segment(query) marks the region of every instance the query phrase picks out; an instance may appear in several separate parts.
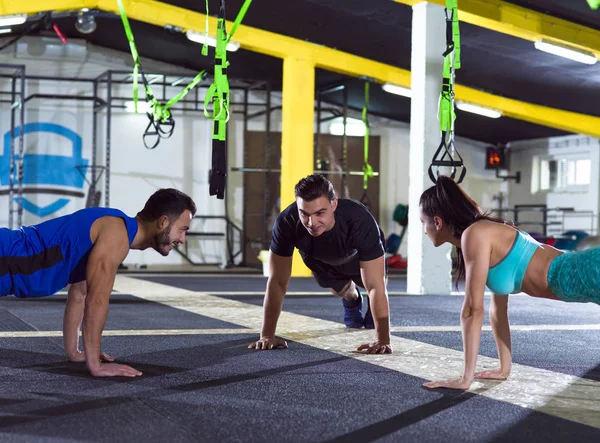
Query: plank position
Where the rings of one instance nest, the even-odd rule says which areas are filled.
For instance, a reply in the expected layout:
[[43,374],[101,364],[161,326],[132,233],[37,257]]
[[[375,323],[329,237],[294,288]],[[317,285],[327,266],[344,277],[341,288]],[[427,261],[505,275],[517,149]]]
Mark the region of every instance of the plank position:
[[[469,389],[474,378],[504,380],[510,375],[512,363],[510,332],[508,316],[508,294],[523,292],[530,296],[569,302],[589,302],[600,304],[600,247],[572,253],[565,253],[551,246],[537,242],[529,235],[504,220],[492,217],[482,212],[478,205],[449,177],[439,176],[435,185],[426,190],[420,198],[421,218],[425,233],[436,247],[448,242],[457,248],[458,279],[465,276],[465,296],[461,314],[461,319],[464,353],[464,370],[462,378],[424,383],[424,387],[437,388]],[[497,347],[500,367],[492,370],[475,372],[484,315],[484,294],[486,285],[492,292],[489,318]]]
[[[268,280],[264,302],[264,317],[260,339],[248,347],[260,350],[287,347],[287,342],[275,337],[276,325],[281,312],[292,269],[292,256],[294,248],[298,248],[305,264],[312,270],[317,283],[342,299],[344,310],[344,322],[347,328],[376,328],[376,342],[361,345],[356,349],[370,353],[391,353],[388,295],[386,285],[385,242],[384,235],[371,214],[363,205],[356,201],[337,198],[332,184],[324,176],[315,174],[300,180],[295,187],[296,202],[287,207],[277,218],[273,227],[270,260],[270,276]],[[368,298],[366,313],[362,314],[362,296],[357,287],[365,288]]]
[[[25,226],[18,230],[0,229],[0,296],[12,295],[16,297],[41,297],[53,295],[70,284],[63,322],[63,335],[66,356],[72,361],[85,361],[92,376],[140,376],[141,372],[127,365],[111,363],[114,359],[101,352],[101,339],[109,309],[109,301],[118,267],[125,259],[130,249],[144,250],[150,247],[166,257],[175,245],[183,243],[192,218],[196,211],[196,206],[190,197],[176,189],[160,189],[153,194],[135,218],[129,217],[119,210],[110,208],[88,208],[32,226]],[[82,326],[84,353],[78,350],[79,326]]]

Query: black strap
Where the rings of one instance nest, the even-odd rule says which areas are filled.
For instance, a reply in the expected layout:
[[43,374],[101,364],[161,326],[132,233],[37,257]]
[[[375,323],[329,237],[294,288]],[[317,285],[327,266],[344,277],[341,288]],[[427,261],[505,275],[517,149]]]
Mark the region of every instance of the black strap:
[[[455,148],[454,143],[453,133],[449,132],[449,141],[447,141],[447,133],[442,131],[442,137],[441,142],[435,153],[431,164],[428,169],[429,176],[433,183],[436,183],[439,172],[439,167],[451,167],[452,171],[450,176],[453,180],[456,176],[457,168],[462,168],[457,183],[461,183],[465,177],[466,169],[462,158],[459,153]],[[455,160],[451,152],[452,149],[459,159]],[[433,169],[434,165],[436,168],[435,175]],[[450,160],[445,160],[447,156]]]
[[[209,184],[209,195],[216,195],[218,199],[224,199],[225,187],[226,187],[227,155],[227,140],[219,140],[213,139],[212,150],[213,148],[212,163],[212,167],[210,171]],[[220,123],[216,120],[214,123],[215,126]]]

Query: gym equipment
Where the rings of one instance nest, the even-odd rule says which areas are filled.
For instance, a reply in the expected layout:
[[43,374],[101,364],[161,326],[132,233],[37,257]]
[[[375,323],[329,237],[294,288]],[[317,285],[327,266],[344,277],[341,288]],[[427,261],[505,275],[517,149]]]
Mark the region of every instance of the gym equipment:
[[581,251],[592,248],[600,246],[600,236],[587,236],[579,241],[576,246],[574,251]]
[[369,163],[368,159],[369,155],[369,140],[370,132],[368,118],[369,92],[369,81],[366,81],[364,92],[365,97],[364,106],[362,112],[362,120],[365,126],[364,145],[363,183],[364,191],[360,201],[371,211],[370,202],[367,191],[368,187],[368,179],[375,176],[374,175],[373,167]]
[[581,241],[590,236],[587,232],[579,230],[569,230],[558,236],[554,243],[554,247],[558,249],[565,250],[575,250],[580,242]]
[[[442,86],[439,104],[439,117],[441,133],[441,141],[434,155],[428,170],[429,178],[436,184],[436,178],[439,174],[439,166],[452,168],[450,176],[454,180],[458,168],[462,168],[457,183],[461,183],[465,177],[466,171],[463,160],[454,144],[454,122],[456,118],[454,106],[454,92],[455,70],[460,69],[460,37],[458,15],[457,0],[446,0],[446,32],[447,48],[443,54],[444,60],[442,79]],[[436,174],[432,169],[436,165]]]
[[[132,76],[133,80],[133,93],[134,111],[138,113],[138,73],[141,75],[146,95],[146,100],[150,105],[147,115],[150,121],[142,137],[144,144],[147,149],[152,149],[156,148],[162,138],[168,138],[173,134],[175,123],[169,108],[180,100],[201,81],[208,75],[205,70],[200,72],[178,95],[164,104],[159,103],[152,92],[150,85],[142,68],[132,32],[122,0],[117,0],[123,25],[129,44],[134,63],[134,68]],[[149,142],[150,137],[154,138],[154,142]]]
[[386,252],[393,254],[397,254],[408,225],[408,205],[398,204],[395,209],[393,215],[393,220],[399,224],[402,228],[400,235],[395,234],[391,234],[386,241]]

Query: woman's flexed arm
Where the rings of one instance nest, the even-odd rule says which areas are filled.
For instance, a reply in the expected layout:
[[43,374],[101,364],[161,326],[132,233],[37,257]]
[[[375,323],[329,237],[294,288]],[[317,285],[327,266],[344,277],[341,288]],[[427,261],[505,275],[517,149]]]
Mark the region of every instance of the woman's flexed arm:
[[462,377],[457,380],[448,380],[441,382],[431,382],[423,385],[430,388],[443,387],[458,389],[468,389],[473,381],[480,343],[481,332],[484,316],[484,294],[490,260],[491,241],[486,235],[486,229],[477,225],[473,225],[464,231],[460,241],[465,264],[465,296],[461,314],[461,320],[464,356],[464,368]]

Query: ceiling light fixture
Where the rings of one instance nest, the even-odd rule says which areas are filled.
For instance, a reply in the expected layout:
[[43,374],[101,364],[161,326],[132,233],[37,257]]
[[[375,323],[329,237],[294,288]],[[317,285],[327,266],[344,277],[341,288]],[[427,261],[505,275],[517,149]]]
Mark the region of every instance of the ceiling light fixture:
[[[191,41],[197,43],[204,44],[206,39],[206,44],[213,47],[216,47],[216,38],[211,36],[206,37],[204,33],[196,32],[197,31],[188,30],[186,33],[187,38]],[[226,50],[232,52],[236,51],[240,48],[240,44],[236,42],[231,41],[226,45]]]
[[500,110],[486,107],[467,102],[460,101],[456,101],[456,107],[463,111],[472,113],[480,115],[491,118],[500,118],[504,113]]
[[78,13],[75,25],[77,31],[83,34],[88,34],[93,33],[96,29],[96,24],[94,15],[86,8],[82,8]]
[[411,89],[391,83],[385,83],[382,85],[382,89],[387,92],[390,93],[410,98],[411,96]]
[[[357,119],[353,118],[346,118],[346,136],[353,136],[364,137],[366,133],[366,129],[365,125],[362,120]],[[342,136],[344,133],[344,128],[343,117],[337,117],[333,119],[329,127],[329,132],[331,135]]]
[[5,34],[13,32],[11,31],[13,30],[9,27],[7,28],[0,28],[0,34]]
[[535,42],[534,45],[536,49],[562,57],[582,63],[592,65],[596,63],[597,59],[596,55],[588,51],[582,50],[577,48],[571,47],[541,39]]
[[27,15],[25,14],[19,14],[21,15],[16,15],[0,16],[0,27],[18,25],[25,23],[27,20]]
[[[142,101],[138,101],[137,106],[137,113],[139,114],[143,113],[147,113],[150,108],[150,104],[148,102]],[[126,112],[133,113],[135,113],[135,105],[133,101],[129,101],[125,102],[125,108]]]

